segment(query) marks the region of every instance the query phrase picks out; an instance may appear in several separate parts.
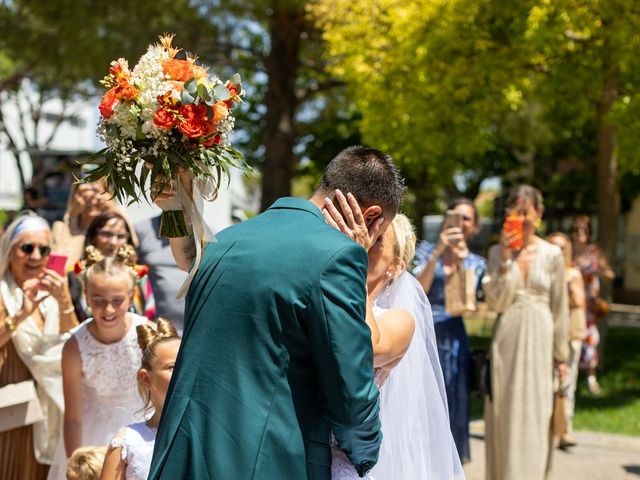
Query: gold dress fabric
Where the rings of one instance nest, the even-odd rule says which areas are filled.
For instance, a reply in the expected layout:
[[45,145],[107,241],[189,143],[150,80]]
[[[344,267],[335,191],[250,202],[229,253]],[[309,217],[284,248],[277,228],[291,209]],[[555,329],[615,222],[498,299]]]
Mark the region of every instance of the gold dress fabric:
[[[41,464],[36,461],[34,450],[33,425],[29,425],[0,433],[0,479],[25,480],[45,480],[50,466]],[[8,341],[4,346],[0,347],[0,388],[9,384],[32,379],[30,372],[20,359],[15,349],[12,341]]]
[[500,314],[495,326],[490,354],[492,398],[485,398],[486,454],[486,480],[544,480],[552,448],[550,426],[553,407],[553,360],[565,361],[568,354],[567,328],[568,324],[568,303],[564,259],[559,248],[544,241],[539,241],[536,256],[530,268],[525,282],[515,261],[503,271],[499,245],[494,246],[489,253],[488,271],[483,280],[483,287],[490,306]]

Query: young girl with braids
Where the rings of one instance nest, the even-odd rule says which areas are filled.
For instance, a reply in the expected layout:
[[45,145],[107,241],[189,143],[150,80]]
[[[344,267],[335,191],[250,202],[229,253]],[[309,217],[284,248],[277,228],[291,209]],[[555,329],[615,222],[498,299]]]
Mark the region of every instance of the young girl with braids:
[[142,355],[137,343],[136,327],[147,323],[148,319],[129,311],[132,302],[135,272],[132,267],[135,256],[134,248],[124,244],[114,256],[104,257],[94,246],[88,246],[85,252],[86,268],[84,279],[87,300],[94,317],[87,319],[66,343],[62,353],[62,370],[65,407],[62,439],[48,478],[64,478],[66,460],[78,447],[90,445],[106,446],[120,427],[136,421],[135,413],[143,406],[135,391],[135,377]]
[[101,478],[105,480],[147,480],[152,458],[157,428],[181,341],[174,326],[167,320],[160,318],[157,323],[157,330],[144,324],[137,327],[139,345],[142,352],[142,363],[137,376],[138,390],[145,404],[143,408],[147,421],[129,425],[119,431],[110,444],[105,461]]

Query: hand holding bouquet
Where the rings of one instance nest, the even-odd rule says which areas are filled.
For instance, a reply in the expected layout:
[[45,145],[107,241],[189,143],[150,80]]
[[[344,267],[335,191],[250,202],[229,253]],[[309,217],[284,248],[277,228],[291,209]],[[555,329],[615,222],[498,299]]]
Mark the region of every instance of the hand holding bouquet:
[[[130,71],[127,61],[121,58],[111,63],[109,73],[101,83],[108,89],[99,106],[101,116],[97,133],[107,146],[91,159],[101,158],[105,161],[82,181],[91,182],[104,178],[107,189],[122,203],[126,200],[130,203],[146,199],[170,185],[176,185],[176,194],[172,202],[163,201],[160,235],[171,237],[188,236],[192,230],[198,243],[204,233],[201,205],[203,199],[211,201],[215,199],[224,177],[229,177],[230,166],[248,170],[241,156],[229,143],[229,135],[234,127],[233,109],[241,100],[243,93],[240,76],[234,74],[229,81],[223,82],[196,63],[196,57],[186,53],[183,59],[176,58],[180,51],[172,46],[173,35],[164,35],[158,44],[150,45],[135,67]],[[185,194],[180,182],[175,181],[178,170],[188,173],[193,179],[192,194]]]

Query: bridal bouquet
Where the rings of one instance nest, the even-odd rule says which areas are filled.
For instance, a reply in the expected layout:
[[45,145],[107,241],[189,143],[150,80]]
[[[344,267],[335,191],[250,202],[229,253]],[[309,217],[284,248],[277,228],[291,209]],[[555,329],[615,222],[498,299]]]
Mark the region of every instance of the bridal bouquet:
[[[103,179],[108,190],[121,202],[128,200],[129,204],[146,199],[170,184],[176,185],[177,193],[174,204],[167,206],[161,217],[160,235],[170,237],[186,236],[190,233],[187,224],[202,223],[201,200],[214,200],[224,178],[228,180],[230,167],[249,169],[244,163],[241,154],[230,146],[229,136],[234,127],[233,109],[241,100],[243,93],[240,76],[236,73],[225,83],[196,62],[197,58],[189,54],[178,56],[180,50],[172,46],[173,35],[160,36],[160,42],[149,46],[147,51],[131,70],[123,57],[110,63],[109,74],[100,82],[107,89],[99,106],[98,136],[107,146],[92,157],[92,161],[103,158],[103,163],[91,172],[83,181],[92,182]],[[196,205],[181,189],[180,181],[176,181],[179,168],[193,173],[193,194]]]

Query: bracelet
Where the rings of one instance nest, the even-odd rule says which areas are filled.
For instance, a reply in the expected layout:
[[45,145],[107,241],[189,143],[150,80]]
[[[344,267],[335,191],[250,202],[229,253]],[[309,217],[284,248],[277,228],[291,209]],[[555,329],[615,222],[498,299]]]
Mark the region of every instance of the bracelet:
[[65,309],[60,311],[61,314],[66,315],[70,314],[75,311],[75,308],[72,304],[71,306]]
[[14,322],[11,318],[12,317],[7,317],[5,320],[5,325],[8,330],[12,332],[15,330],[16,326]]

